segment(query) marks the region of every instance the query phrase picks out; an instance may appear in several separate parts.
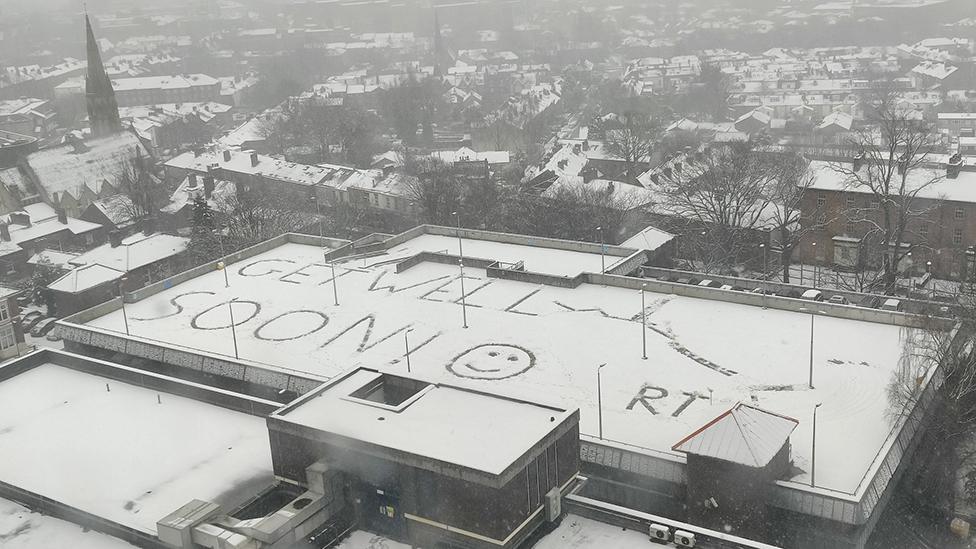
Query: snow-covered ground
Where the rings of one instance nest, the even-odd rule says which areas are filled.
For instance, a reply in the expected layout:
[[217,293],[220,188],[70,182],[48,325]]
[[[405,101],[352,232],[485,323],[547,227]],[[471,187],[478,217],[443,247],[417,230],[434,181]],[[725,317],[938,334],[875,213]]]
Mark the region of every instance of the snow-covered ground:
[[[358,259],[336,265],[340,306],[333,306],[331,270],[321,262],[318,247],[288,244],[231,266],[228,289],[219,271],[207,274],[126,307],[131,335],[231,356],[234,351],[228,313],[232,299],[240,357],[329,377],[360,364],[393,372],[405,372],[404,349],[409,340],[412,371],[436,380],[581,409],[581,431],[592,436],[598,433],[597,367],[601,365],[604,438],[671,454],[672,445],[741,401],[800,420],[791,438],[794,461],[801,471],[794,480],[808,482],[811,451],[811,418],[815,403],[823,403],[818,413],[817,487],[854,492],[891,429],[885,387],[902,354],[902,330],[894,326],[825,317],[815,318],[814,390],[808,388],[811,315],[649,292],[646,296],[647,360],[641,359],[641,299],[638,291],[592,285],[569,289],[488,278],[483,270],[464,268],[468,329],[462,328],[459,269],[452,265],[423,263],[396,275],[390,256]],[[92,326],[123,333],[121,310],[90,321]],[[475,353],[486,344],[504,347],[512,352]],[[398,247],[392,256],[404,256]]]
[[187,399],[56,366],[47,363],[0,383],[0,480],[141,531],[155,533],[156,521],[195,498],[232,506],[273,481],[265,420]]
[[85,531],[78,525],[35,512],[11,501],[0,498],[0,547],[7,549],[135,549],[135,547],[121,540],[91,530]]

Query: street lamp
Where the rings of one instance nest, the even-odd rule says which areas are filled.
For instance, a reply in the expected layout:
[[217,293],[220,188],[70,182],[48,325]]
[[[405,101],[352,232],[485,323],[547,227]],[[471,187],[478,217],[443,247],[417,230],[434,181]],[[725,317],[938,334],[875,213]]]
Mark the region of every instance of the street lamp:
[[601,264],[601,274],[605,274],[606,269],[605,266],[605,254],[604,235],[602,226],[600,226],[595,229],[599,232],[600,240]]
[[452,212],[452,213],[456,218],[456,234],[458,242],[459,250],[459,257],[463,258],[463,251],[462,240],[460,232],[461,228],[460,219],[460,215],[458,211]]
[[812,241],[811,245],[813,250],[813,258],[814,262],[813,266],[814,270],[813,277],[813,286],[818,288],[819,284],[818,278],[819,278],[818,266],[818,262],[816,250],[817,243]]
[[646,312],[645,299],[646,283],[642,283],[640,292],[641,298],[641,322],[642,344],[642,359],[647,360],[646,343]]
[[408,339],[408,335],[412,330],[412,328],[408,328],[404,333],[405,351],[406,362],[407,368],[407,373],[411,373],[410,354],[410,349]]
[[934,297],[934,281],[932,277],[931,272],[932,263],[929,259],[926,263],[927,274],[929,275],[926,283],[929,288],[929,293],[930,299]]
[[598,438],[603,439],[602,409],[602,396],[601,373],[602,368],[607,365],[604,363],[597,367],[597,381],[598,403]]
[[759,247],[763,250],[763,268],[762,291],[762,308],[765,309],[767,308],[766,302],[767,284],[767,273],[766,275],[768,265],[767,260],[767,247],[765,243],[761,243]]
[[812,445],[811,466],[811,487],[815,487],[815,472],[816,450],[816,439],[817,417],[817,410],[823,403],[818,403],[814,406],[813,415]]
[[219,261],[217,264],[217,268],[222,271],[225,279],[225,288],[229,288],[229,281],[226,266],[224,261]]
[[335,271],[335,264],[334,260],[329,260],[329,264],[331,269],[332,277],[332,282],[334,297],[334,305],[337,306],[339,305],[338,299],[337,286],[337,281]]
[[466,307],[464,282],[463,259],[459,259],[461,294],[462,313],[463,319],[463,328],[467,329],[468,327],[466,313]]
[[121,307],[124,324],[126,335],[129,335],[129,326],[127,318],[127,314],[125,308],[125,300],[124,295],[125,291],[124,287],[128,277],[124,276],[119,279],[119,288],[121,303]]
[[228,306],[230,321],[230,327],[232,332],[232,336],[234,349],[234,354],[235,358],[239,358],[238,344],[236,336],[236,327],[234,318],[233,313],[233,298],[228,302]]

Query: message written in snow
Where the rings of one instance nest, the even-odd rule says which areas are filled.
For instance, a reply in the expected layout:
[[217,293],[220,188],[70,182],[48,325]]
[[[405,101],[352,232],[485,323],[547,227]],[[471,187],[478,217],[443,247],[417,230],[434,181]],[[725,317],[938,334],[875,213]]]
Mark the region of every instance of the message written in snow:
[[[191,316],[190,327],[200,330],[218,330],[231,328],[231,315],[235,329],[252,321],[259,322],[251,333],[260,341],[278,342],[298,340],[322,332],[331,324],[330,316],[324,312],[308,308],[286,311],[269,318],[261,318],[262,306],[258,301],[235,297],[205,307]],[[447,362],[446,369],[457,377],[482,380],[504,380],[525,374],[536,365],[536,355],[524,346],[507,343],[488,342],[466,349]],[[334,272],[331,265],[313,262],[299,266],[292,259],[268,258],[253,261],[240,267],[237,272],[240,276],[253,278],[270,277],[285,283],[324,285],[351,274],[372,274],[374,271],[344,267]],[[447,289],[460,279],[460,275],[443,275],[403,285],[383,279],[390,273],[384,269],[375,274],[366,290],[396,293],[422,287],[417,299],[442,303],[461,303],[461,297],[445,298],[453,292]],[[318,348],[325,348],[342,339],[354,338],[361,331],[362,335],[355,349],[357,353],[365,352],[415,327],[413,323],[398,326],[384,333],[374,333],[377,317],[370,313],[339,329],[324,339]],[[645,384],[627,406],[627,411],[639,406],[657,416],[660,403],[652,402],[668,398],[669,390]],[[133,320],[148,322],[182,314],[189,305],[186,300],[192,296],[214,296],[215,292],[193,291],[177,295],[169,300],[174,310],[154,317],[133,317]],[[670,345],[679,352],[723,375],[731,375],[735,373],[698,357],[676,342],[670,333],[649,324],[649,329],[670,340]],[[536,287],[496,310],[507,313],[535,316],[536,313],[518,309],[544,290]],[[641,322],[641,312],[629,317],[614,316],[599,308],[576,309],[558,301],[551,302],[570,312],[597,312],[604,317],[629,322]],[[466,300],[495,281],[471,276],[465,278],[478,282],[463,294]],[[681,392],[687,398],[671,412],[676,418],[701,395],[696,393]],[[443,332],[435,332],[417,340],[408,351],[414,353],[441,336]],[[666,303],[668,297],[651,304],[650,313]],[[479,308],[488,306],[468,301],[466,306]],[[398,363],[406,351],[389,362]]]

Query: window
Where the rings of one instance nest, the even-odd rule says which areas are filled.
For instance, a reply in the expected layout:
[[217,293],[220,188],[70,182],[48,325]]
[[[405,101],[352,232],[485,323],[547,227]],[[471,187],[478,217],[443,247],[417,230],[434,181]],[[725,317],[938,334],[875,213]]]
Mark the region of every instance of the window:
[[85,244],[88,245],[92,245],[94,242],[94,238],[93,234],[89,233],[85,233]]
[[958,228],[954,230],[953,237],[953,243],[954,245],[958,245],[962,244],[963,237],[962,230],[961,228]]
[[955,210],[954,214],[954,218],[958,220],[963,219],[965,216],[965,211],[962,207],[957,207]]
[[880,201],[877,199],[872,199],[870,202],[870,208],[875,210],[880,209]]
[[9,317],[9,310],[7,301],[2,301],[0,304],[0,321],[6,321]]
[[817,197],[817,206],[818,208],[822,208],[826,206],[826,196],[823,194],[819,194]]
[[927,239],[929,234],[929,227],[927,223],[922,223],[919,228],[919,232],[920,236],[924,239]]
[[822,231],[826,229],[827,218],[826,214],[820,214],[817,218],[817,225],[816,230]]
[[848,221],[845,226],[845,232],[848,234],[853,234],[855,230],[855,223],[851,221]]
[[0,328],[0,350],[4,350],[12,347],[16,345],[16,342],[14,334],[13,326],[10,325]]
[[852,197],[847,197],[846,202],[848,210],[849,209],[854,209],[856,206],[856,201],[855,197],[851,196]]

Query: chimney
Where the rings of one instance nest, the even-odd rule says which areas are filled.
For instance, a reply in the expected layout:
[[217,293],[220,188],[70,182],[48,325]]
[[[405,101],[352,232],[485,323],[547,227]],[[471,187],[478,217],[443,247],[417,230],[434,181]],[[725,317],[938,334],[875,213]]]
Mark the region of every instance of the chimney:
[[8,225],[7,223],[0,222],[0,241],[9,242],[11,238]]
[[950,157],[948,162],[946,166],[946,179],[953,179],[957,178],[961,170],[962,166],[962,156],[959,152]]
[[589,149],[589,145],[588,140],[583,140],[582,145],[582,150],[584,151],[588,151]]
[[31,227],[30,215],[25,212],[12,212],[9,217],[10,217],[10,222],[16,224],[21,225],[25,227]]
[[672,171],[671,167],[666,167],[662,169],[662,173],[664,177],[670,179],[672,175]]
[[658,184],[660,179],[659,175],[657,173],[653,173],[651,174],[650,175],[650,179],[651,179],[653,183]]
[[122,241],[122,233],[117,230],[113,230],[108,233],[110,245],[112,248],[116,248],[120,246]]
[[56,212],[57,216],[59,222],[63,224],[67,224],[67,218],[66,211],[62,208],[56,208]]
[[210,199],[214,190],[215,185],[215,181],[213,177],[209,175],[203,177],[203,183],[205,199]]
[[229,150],[224,150],[223,153],[223,161],[228,163],[231,159],[231,151]]
[[251,167],[256,167],[259,163],[259,158],[258,153],[254,151],[250,151],[249,154]]
[[149,236],[153,234],[155,230],[155,218],[151,217],[145,217],[142,223],[143,233],[145,236]]
[[196,189],[197,185],[197,174],[191,172],[188,176],[187,190],[191,190]]

